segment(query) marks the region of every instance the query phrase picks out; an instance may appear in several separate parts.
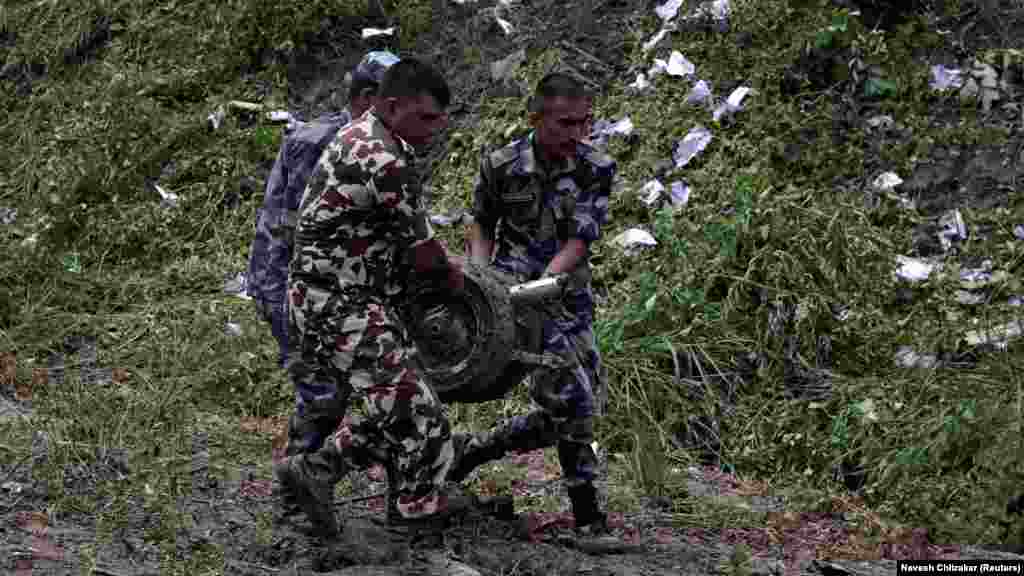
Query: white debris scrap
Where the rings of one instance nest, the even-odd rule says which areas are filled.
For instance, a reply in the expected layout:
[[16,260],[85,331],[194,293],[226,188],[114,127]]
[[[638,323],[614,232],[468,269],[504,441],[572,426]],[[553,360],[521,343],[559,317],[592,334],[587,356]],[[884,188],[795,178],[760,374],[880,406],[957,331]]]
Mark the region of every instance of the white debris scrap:
[[646,183],[641,190],[641,199],[644,204],[648,206],[652,206],[658,202],[665,190],[665,186],[659,181],[655,179]]
[[11,225],[16,221],[17,217],[17,210],[10,208],[4,207],[0,209],[0,224],[5,225]]
[[695,83],[686,97],[685,102],[687,104],[699,104],[709,101],[712,95],[710,88],[707,82],[703,80],[700,80]]
[[364,28],[362,31],[362,38],[366,39],[377,36],[389,36],[394,35],[395,27],[390,27],[385,29],[369,28]]
[[240,325],[236,323],[230,322],[225,323],[225,333],[230,336],[238,337],[242,335],[242,329]]
[[745,86],[742,86],[735,89],[730,95],[727,100],[714,110],[713,115],[713,120],[718,121],[724,114],[733,114],[742,109],[742,101],[749,93],[751,89]]
[[247,300],[251,300],[253,298],[247,294],[247,288],[248,280],[246,272],[241,272],[233,278],[226,281],[223,288],[223,293],[233,295],[239,298]]
[[702,126],[698,125],[691,129],[683,139],[677,143],[673,152],[673,158],[676,169],[684,167],[695,157],[708,146],[712,139],[712,135],[710,131]]
[[429,217],[430,222],[435,225],[441,226],[456,225],[465,222],[466,218],[469,215],[461,211],[457,211],[447,214],[434,214]]
[[705,2],[694,11],[692,15],[686,17],[687,20],[697,19],[703,17],[709,17],[718,21],[723,21],[727,19],[730,13],[730,5],[728,0],[713,0]]
[[984,295],[964,290],[958,290],[956,293],[956,299],[958,303],[965,305],[975,305],[983,303],[986,298]]
[[267,112],[267,117],[271,122],[290,123],[294,122],[296,120],[290,112],[282,110],[275,111]]
[[5,491],[10,492],[14,494],[18,494],[24,489],[24,485],[17,482],[8,481],[3,483],[0,487]]
[[899,265],[895,273],[898,278],[904,280],[911,282],[921,282],[927,280],[931,275],[940,265],[920,258],[914,258],[898,255],[897,258]]
[[930,369],[936,367],[938,363],[937,357],[933,355],[920,354],[908,346],[902,346],[897,351],[895,357],[897,365],[907,368],[915,368]]
[[940,228],[938,236],[944,250],[949,250],[954,242],[966,240],[967,236],[966,226],[959,210],[952,210],[944,215],[939,221]]
[[894,125],[894,121],[891,115],[879,115],[870,118],[867,120],[867,124],[870,128],[879,129],[889,129]]
[[501,28],[507,37],[514,32],[514,28],[511,23],[496,15],[495,18],[497,23]]
[[649,69],[647,74],[649,78],[653,78],[660,74],[665,72],[668,66],[668,62],[663,59],[655,58],[652,67]]
[[987,345],[991,345],[998,349],[1005,349],[1008,345],[1010,340],[1020,337],[1024,331],[1024,322],[1017,320],[985,329],[970,331],[965,335],[965,339],[968,345],[972,346]]
[[876,177],[872,183],[872,186],[877,190],[883,192],[890,192],[904,182],[898,175],[893,172],[885,172]]
[[661,29],[649,40],[643,44],[642,49],[645,53],[653,49],[667,34],[674,29],[670,26],[666,26]]
[[932,79],[930,83],[931,88],[938,91],[943,91],[953,88],[961,88],[963,81],[961,69],[954,69],[948,68],[942,65],[935,65],[931,67]]
[[669,75],[681,77],[692,76],[695,72],[695,65],[684,57],[682,53],[674,50],[671,54],[665,70]]
[[638,92],[644,91],[651,86],[644,73],[639,73],[635,81],[629,85],[629,88]]
[[169,207],[175,207],[179,201],[179,197],[175,194],[167,191],[158,185],[154,184],[155,189],[161,197],[162,201],[162,205]]
[[683,207],[688,204],[690,193],[690,187],[685,183],[681,181],[674,181],[670,187],[670,197],[674,206]]
[[1015,237],[1021,240],[1024,240],[1024,225],[1018,225],[1013,229],[1013,233]]
[[598,147],[603,147],[612,136],[630,136],[633,132],[634,126],[629,116],[627,116],[617,121],[599,120],[594,126],[590,138],[593,144]]
[[215,111],[208,115],[207,120],[210,126],[214,130],[218,130],[220,127],[226,115],[225,107],[221,104]]
[[662,20],[669,21],[675,18],[684,1],[682,0],[667,0],[665,3],[655,8],[655,12]]
[[626,254],[632,255],[648,247],[652,247],[657,245],[656,239],[648,232],[639,228],[630,228],[620,234],[613,239],[613,243],[623,249]]

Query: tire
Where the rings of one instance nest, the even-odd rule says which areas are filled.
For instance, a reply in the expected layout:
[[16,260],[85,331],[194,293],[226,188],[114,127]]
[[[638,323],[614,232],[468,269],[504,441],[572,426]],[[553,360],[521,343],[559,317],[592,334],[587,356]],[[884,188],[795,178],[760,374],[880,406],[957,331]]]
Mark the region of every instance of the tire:
[[465,291],[456,295],[435,283],[424,281],[413,287],[411,296],[403,312],[409,334],[417,348],[417,363],[442,403],[477,403],[500,399],[529,372],[511,357],[517,341],[514,307],[508,296],[508,286],[515,282],[492,268],[466,262],[463,267],[465,278]]

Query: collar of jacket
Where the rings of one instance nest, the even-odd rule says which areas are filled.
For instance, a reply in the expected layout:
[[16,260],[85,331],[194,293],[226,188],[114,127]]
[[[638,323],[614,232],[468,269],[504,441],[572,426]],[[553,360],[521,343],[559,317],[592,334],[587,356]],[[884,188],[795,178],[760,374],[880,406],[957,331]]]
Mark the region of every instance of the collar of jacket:
[[517,156],[511,171],[518,175],[537,175],[555,177],[574,172],[577,164],[577,157],[566,157],[547,170],[541,164],[536,150],[535,131],[531,131],[528,135],[519,141],[516,147]]
[[392,130],[382,117],[377,114],[375,108],[371,106],[360,118],[365,118],[369,119],[371,123],[378,123],[389,138],[396,142],[404,153],[410,157],[415,158],[415,149]]

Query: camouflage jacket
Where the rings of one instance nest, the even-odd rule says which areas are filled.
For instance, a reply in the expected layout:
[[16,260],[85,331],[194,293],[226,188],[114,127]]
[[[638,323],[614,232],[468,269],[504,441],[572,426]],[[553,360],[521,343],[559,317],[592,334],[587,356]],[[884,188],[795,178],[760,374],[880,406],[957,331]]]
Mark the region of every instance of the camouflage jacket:
[[[496,239],[493,265],[524,280],[539,278],[554,257],[572,237],[582,239],[588,246],[599,238],[608,217],[608,202],[617,166],[613,159],[588,146],[580,144],[575,157],[567,159],[560,165],[546,169],[539,163],[533,147],[533,134],[483,156],[474,191],[474,219]],[[589,253],[577,268],[566,302],[573,313],[592,316],[593,308],[589,285]]]
[[350,112],[344,110],[338,114],[321,118],[311,122],[298,122],[288,127],[271,173],[266,184],[263,205],[258,212],[254,239],[251,246],[246,293],[256,299],[276,303],[284,302],[287,288],[288,266],[293,254],[293,238],[297,211],[308,181],[325,147],[334,137],[340,128],[351,121]]
[[413,149],[383,125],[372,109],[342,129],[330,143],[312,175],[300,208],[295,238],[295,257],[290,265],[291,280],[303,282],[313,287],[343,292],[347,289],[368,290],[381,297],[401,297],[412,272],[412,263],[407,256],[413,247],[433,238],[434,234],[423,206],[420,182],[413,167]]

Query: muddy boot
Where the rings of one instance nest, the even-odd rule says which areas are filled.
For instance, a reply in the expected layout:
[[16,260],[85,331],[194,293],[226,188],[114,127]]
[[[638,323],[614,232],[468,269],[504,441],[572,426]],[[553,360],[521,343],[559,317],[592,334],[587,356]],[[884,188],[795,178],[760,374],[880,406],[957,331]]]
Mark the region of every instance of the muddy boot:
[[339,535],[340,529],[334,511],[334,487],[343,475],[341,463],[331,452],[330,447],[325,448],[313,454],[298,454],[279,461],[274,467],[275,475],[285,492],[289,492],[310,520],[318,536],[327,538]]
[[570,487],[568,491],[577,530],[583,535],[599,535],[608,533],[607,515],[599,509],[596,489],[592,483],[587,483],[578,486]]
[[502,429],[477,437],[471,434],[457,433],[452,435],[455,458],[447,477],[448,482],[460,483],[466,479],[476,468],[486,463],[503,458],[512,448],[508,440],[508,436]]

